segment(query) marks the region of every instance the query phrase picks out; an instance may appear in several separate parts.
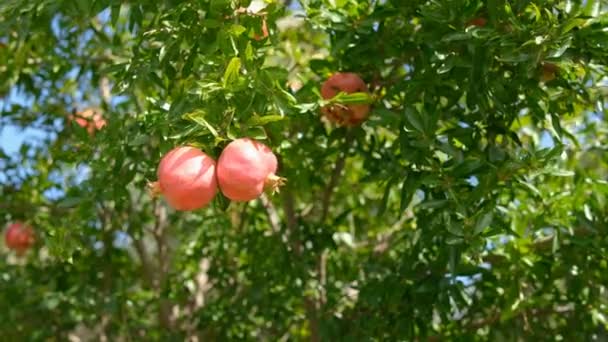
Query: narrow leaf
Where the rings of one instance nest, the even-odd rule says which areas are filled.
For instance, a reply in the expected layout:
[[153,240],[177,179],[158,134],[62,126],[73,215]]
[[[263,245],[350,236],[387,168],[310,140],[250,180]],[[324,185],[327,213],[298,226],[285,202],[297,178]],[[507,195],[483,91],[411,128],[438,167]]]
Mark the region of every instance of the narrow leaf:
[[202,126],[206,127],[209,131],[214,137],[218,137],[218,133],[212,125],[204,118],[205,112],[203,111],[195,111],[184,116],[188,119]]
[[235,82],[238,78],[241,66],[241,61],[239,57],[233,57],[230,61],[225,71],[223,78],[223,85],[225,88],[229,85]]

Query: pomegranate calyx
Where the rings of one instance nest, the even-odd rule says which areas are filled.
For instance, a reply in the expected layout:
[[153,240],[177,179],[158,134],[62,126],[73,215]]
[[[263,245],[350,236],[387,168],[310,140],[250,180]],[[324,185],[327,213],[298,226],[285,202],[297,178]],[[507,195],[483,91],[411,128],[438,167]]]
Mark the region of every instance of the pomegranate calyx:
[[285,185],[287,179],[283,177],[278,176],[273,173],[266,178],[264,185],[264,189],[269,191],[273,194],[279,192],[281,186]]
[[148,182],[147,187],[148,187],[148,191],[151,197],[155,198],[161,196],[162,192],[160,185],[161,184],[157,181],[155,182]]

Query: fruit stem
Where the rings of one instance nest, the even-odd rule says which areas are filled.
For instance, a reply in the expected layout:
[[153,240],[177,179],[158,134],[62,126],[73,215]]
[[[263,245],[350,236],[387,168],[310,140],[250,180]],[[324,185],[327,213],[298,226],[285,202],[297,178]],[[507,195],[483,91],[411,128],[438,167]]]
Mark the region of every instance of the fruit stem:
[[161,189],[160,184],[159,182],[148,182],[147,187],[148,185],[148,190],[151,197],[157,197],[161,195],[162,193]]

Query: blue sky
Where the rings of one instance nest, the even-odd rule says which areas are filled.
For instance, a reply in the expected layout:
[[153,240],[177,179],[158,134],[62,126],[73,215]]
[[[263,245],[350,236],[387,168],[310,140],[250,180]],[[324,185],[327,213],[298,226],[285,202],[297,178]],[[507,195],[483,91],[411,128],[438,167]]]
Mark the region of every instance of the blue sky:
[[[5,153],[11,155],[17,152],[22,144],[26,139],[35,140],[41,139],[47,136],[45,132],[41,130],[30,128],[22,129],[14,125],[2,125],[0,128],[0,149],[4,150]],[[6,108],[8,104],[7,102],[19,104],[23,106],[29,106],[33,104],[24,97],[18,94],[13,90],[4,99],[0,99],[0,108]]]

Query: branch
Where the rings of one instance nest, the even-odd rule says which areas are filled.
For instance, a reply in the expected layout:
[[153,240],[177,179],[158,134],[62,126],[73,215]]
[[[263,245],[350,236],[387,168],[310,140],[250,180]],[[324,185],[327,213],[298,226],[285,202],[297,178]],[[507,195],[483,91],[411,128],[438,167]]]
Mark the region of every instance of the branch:
[[309,297],[305,297],[305,301],[306,315],[308,319],[310,331],[311,332],[310,341],[313,342],[321,342],[319,327],[318,310],[313,299]]
[[111,97],[110,84],[108,78],[104,76],[103,75],[100,79],[99,83],[100,93],[102,99],[105,103],[109,105],[111,103],[112,95]]
[[157,246],[157,257],[160,271],[159,278],[159,282],[162,283],[163,282],[166,271],[168,252],[167,248],[166,237],[167,217],[166,208],[162,205],[160,201],[156,199],[154,202],[154,211],[156,218],[154,227],[152,232],[156,242]]
[[327,301],[326,296],[326,288],[325,290],[327,279],[327,266],[328,250],[326,249],[321,252],[321,253],[318,259],[318,267],[317,271],[319,275],[319,289],[320,293],[319,300],[319,307],[324,306]]
[[169,259],[169,252],[166,239],[167,217],[166,209],[157,198],[154,201],[154,212],[156,216],[156,219],[153,233],[157,246],[158,271],[157,288],[159,303],[158,319],[161,326],[168,329],[171,328],[171,302],[167,299],[162,298],[161,291],[168,271]]
[[347,132],[346,137],[344,143],[344,149],[336,161],[330,180],[323,194],[321,202],[322,202],[322,212],[320,222],[323,223],[327,217],[331,203],[331,199],[334,189],[338,184],[339,179],[344,168],[347,154],[350,144],[354,138],[353,131],[349,129]]
[[[536,252],[540,254],[547,251],[551,251],[553,244],[554,234],[552,234],[547,236],[541,237],[537,239],[530,243],[530,247]],[[587,237],[597,235],[597,231],[596,228],[589,228],[583,226],[575,228],[572,235],[566,235],[563,237],[577,237],[575,238]],[[487,262],[493,265],[499,265],[503,263],[508,262],[508,257],[504,255],[493,253],[491,253],[481,257],[483,262]]]
[[154,283],[153,269],[150,260],[149,256],[141,239],[137,239],[132,235],[133,244],[142,264],[142,272],[145,280],[149,287],[153,288],[157,286]]
[[[103,256],[105,260],[110,260],[111,256],[110,257],[113,239],[112,220],[115,216],[104,204],[102,199],[99,203],[100,210],[98,210],[98,214],[102,223],[103,245],[104,243]],[[113,268],[110,263],[106,263],[103,267],[103,278],[102,291],[108,296],[112,289]],[[104,340],[107,334],[107,330],[109,321],[109,317],[107,315],[103,315],[99,327],[99,333],[100,340]]]
[[[155,288],[154,279],[155,274],[153,272],[154,268],[148,252],[143,242],[144,234],[147,230],[141,229],[141,238],[137,239],[133,233],[129,229],[129,233],[133,242],[134,248],[141,262],[143,278],[149,288]],[[140,191],[137,197],[133,199],[134,195],[130,196],[131,200],[128,201],[129,209],[124,218],[131,226],[131,222],[129,219],[131,215],[135,215],[142,208],[136,208],[135,204],[139,205],[140,204],[145,193],[144,191]]]
[[263,193],[260,197],[262,204],[266,210],[266,211],[271,228],[274,234],[280,234],[281,229],[281,225],[279,216],[274,206],[265,193]]
[[[537,251],[543,251],[551,249],[553,245],[553,240],[555,236],[555,232],[554,234],[539,238],[532,243],[532,247]],[[579,237],[585,237],[594,235],[598,232],[583,226],[573,229],[573,234],[566,236]],[[558,227],[554,229],[559,229]]]
[[[513,318],[517,318],[523,315],[527,318],[529,314],[534,317],[542,317],[553,314],[561,314],[569,312],[574,311],[574,307],[566,305],[562,306],[552,307],[546,308],[532,309],[529,311],[525,309],[511,317]],[[501,312],[496,312],[487,317],[475,320],[465,325],[464,324],[464,328],[471,330],[476,330],[485,326],[492,325],[500,320],[501,316]]]
[[286,216],[288,236],[289,237],[291,246],[294,252],[297,256],[301,255],[302,248],[297,232],[298,225],[298,221],[295,210],[295,200],[290,188],[288,184],[282,192],[283,196],[283,206],[284,212]]

